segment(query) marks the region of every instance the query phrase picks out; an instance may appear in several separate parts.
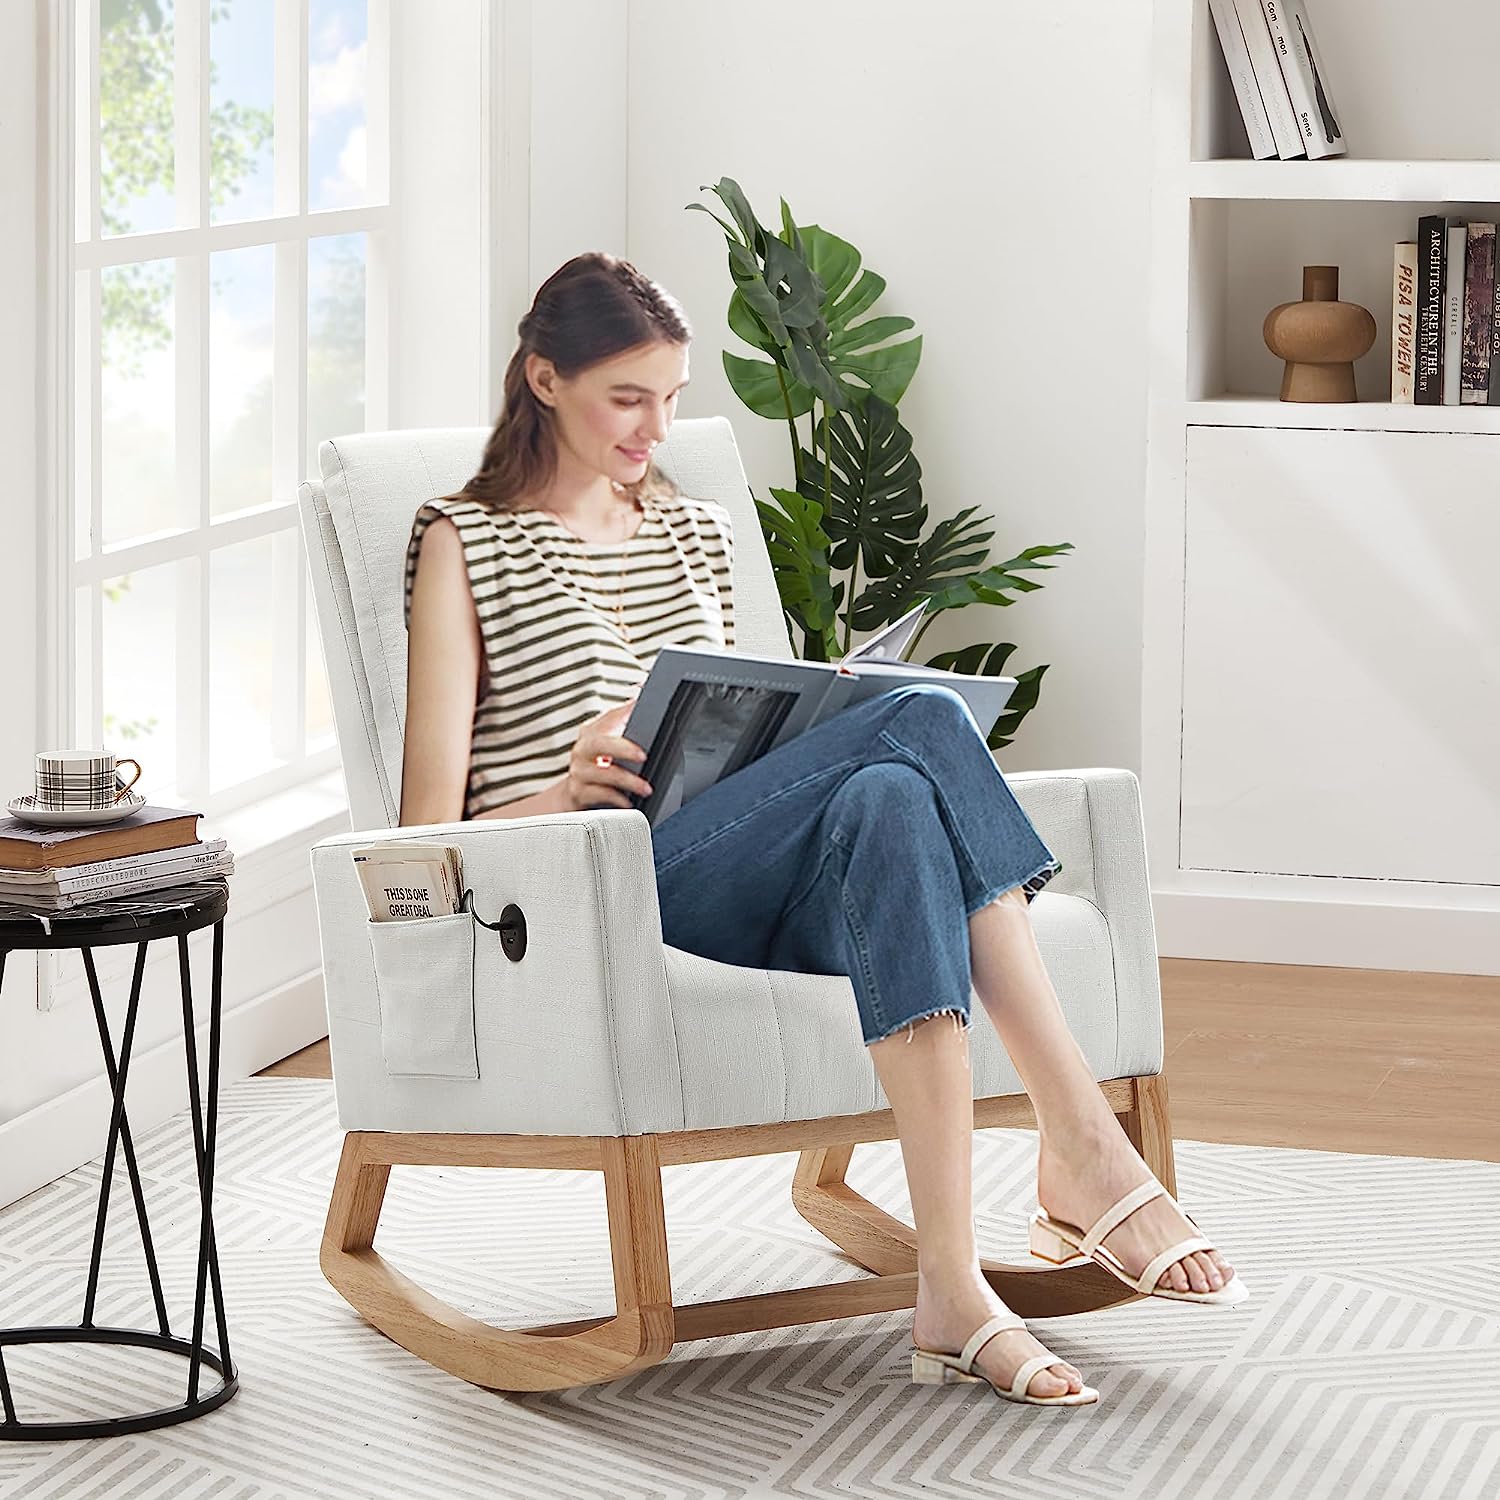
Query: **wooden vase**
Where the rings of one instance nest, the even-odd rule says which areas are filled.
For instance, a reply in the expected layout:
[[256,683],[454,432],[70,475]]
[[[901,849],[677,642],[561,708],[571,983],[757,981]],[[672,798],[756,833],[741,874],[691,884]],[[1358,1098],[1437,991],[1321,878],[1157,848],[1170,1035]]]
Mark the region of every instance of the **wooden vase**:
[[1278,305],[1267,314],[1263,328],[1264,341],[1272,353],[1286,362],[1279,395],[1282,401],[1317,402],[1357,402],[1353,362],[1369,351],[1376,337],[1376,321],[1363,306],[1338,300],[1338,266],[1304,266],[1302,300]]

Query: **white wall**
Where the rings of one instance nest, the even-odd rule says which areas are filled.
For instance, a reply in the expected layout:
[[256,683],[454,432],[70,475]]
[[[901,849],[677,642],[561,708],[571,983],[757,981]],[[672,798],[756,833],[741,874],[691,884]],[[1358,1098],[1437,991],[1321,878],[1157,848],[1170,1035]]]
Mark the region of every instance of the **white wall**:
[[763,225],[779,230],[782,195],[800,223],[817,223],[853,243],[889,286],[875,311],[909,315],[924,338],[922,361],[900,409],[921,464],[930,523],[975,504],[996,520],[989,560],[998,563],[1029,546],[1073,541],[1076,550],[1032,578],[1047,585],[1007,609],[977,605],[946,615],[925,633],[919,655],[984,641],[1015,640],[1014,672],[1050,661],[1038,704],[1001,760],[1005,770],[1104,765],[1139,769],[1147,236],[1149,227],[1148,0],[1110,4],[1008,0],[879,0],[738,6],[655,0],[629,6],[628,257],[682,300],[695,327],[692,378],[680,415],[729,414],[756,493],[791,482],[786,428],[751,415],[722,374],[721,349],[749,354],[724,324],[731,285],[721,229],[685,204],[702,201],[724,217],[720,199],[698,188],[727,176],[739,181]]

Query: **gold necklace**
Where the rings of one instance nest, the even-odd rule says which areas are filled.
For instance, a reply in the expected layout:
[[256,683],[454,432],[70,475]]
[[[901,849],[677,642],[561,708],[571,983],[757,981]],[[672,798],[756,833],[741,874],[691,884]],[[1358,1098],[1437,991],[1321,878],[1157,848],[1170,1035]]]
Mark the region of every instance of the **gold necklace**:
[[[625,622],[623,600],[624,596],[626,572],[625,559],[620,559],[620,586],[616,593],[613,626],[628,645],[631,639],[629,629]],[[598,574],[580,551],[579,555],[583,565],[593,579],[599,596],[603,597],[603,586]],[[583,542],[558,516],[558,524],[577,540]],[[608,615],[590,600],[584,601],[607,619]],[[540,507],[556,517],[556,513],[546,506]],[[641,524],[645,523],[644,517],[645,507],[644,502],[642,506],[643,516]],[[639,534],[640,526],[635,534]]]

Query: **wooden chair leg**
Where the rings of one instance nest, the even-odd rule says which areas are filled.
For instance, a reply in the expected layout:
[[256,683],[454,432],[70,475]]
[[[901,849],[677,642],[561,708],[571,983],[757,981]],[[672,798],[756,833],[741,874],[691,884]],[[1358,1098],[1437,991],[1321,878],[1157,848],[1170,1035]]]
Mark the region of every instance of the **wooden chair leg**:
[[346,1134],[319,1258],[325,1277],[367,1321],[415,1355],[475,1385],[510,1391],[561,1389],[607,1381],[659,1362],[673,1348],[674,1328],[659,1161],[654,1136],[608,1138],[601,1142],[616,1295],[616,1314],[579,1332],[557,1335],[501,1330],[466,1315],[425,1291],[386,1262],[372,1247],[390,1167],[365,1158],[360,1132]]

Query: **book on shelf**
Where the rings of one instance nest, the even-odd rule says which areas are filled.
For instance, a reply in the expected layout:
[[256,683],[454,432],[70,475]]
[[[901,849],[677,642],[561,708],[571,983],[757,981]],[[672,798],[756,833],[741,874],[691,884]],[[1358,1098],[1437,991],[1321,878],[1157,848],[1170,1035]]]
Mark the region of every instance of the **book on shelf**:
[[1415,241],[1401,241],[1394,246],[1391,340],[1391,401],[1396,404],[1412,404],[1414,400],[1417,309],[1417,245]]
[[1468,228],[1464,300],[1460,404],[1487,405],[1489,393],[1492,327],[1495,274],[1496,225],[1492,222],[1474,222]]
[[1444,271],[1446,238],[1445,221],[1440,215],[1424,215],[1419,219],[1418,240],[1417,355],[1414,404],[1433,405],[1442,404]]
[[1252,158],[1258,160],[1278,157],[1279,153],[1244,36],[1242,26],[1232,0],[1209,0],[1209,6],[1218,36],[1222,53],[1247,135]]
[[23,871],[70,868],[132,854],[141,854],[195,845],[199,840],[197,822],[202,812],[149,805],[112,825],[59,828],[36,827],[12,816],[0,818],[0,866]]
[[700,792],[852,706],[896,686],[923,682],[947,685],[961,696],[981,734],[988,734],[1017,685],[1016,678],[959,673],[899,660],[925,611],[925,602],[835,663],[764,657],[699,647],[665,645],[660,649],[621,734],[647,751],[643,765],[616,757],[614,761],[651,783],[651,794],[628,793],[630,804],[645,813],[652,828]]
[[1299,131],[1302,149],[1309,160],[1328,158],[1346,154],[1346,147],[1332,99],[1322,56],[1314,38],[1306,0],[1261,0]]
[[1464,302],[1466,273],[1467,225],[1463,220],[1448,218],[1446,222],[1446,250],[1443,281],[1444,317],[1443,346],[1442,405],[1460,405],[1462,370]]
[[1279,157],[1292,160],[1306,155],[1300,132],[1269,27],[1260,0],[1233,0],[1233,8],[1239,21],[1254,75]]

